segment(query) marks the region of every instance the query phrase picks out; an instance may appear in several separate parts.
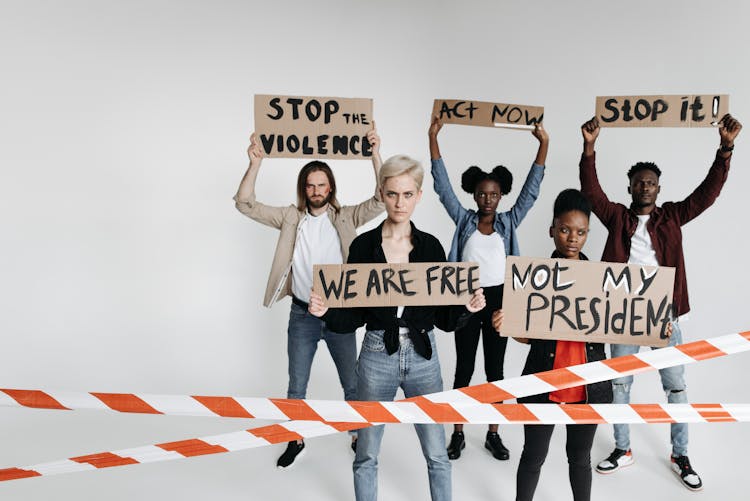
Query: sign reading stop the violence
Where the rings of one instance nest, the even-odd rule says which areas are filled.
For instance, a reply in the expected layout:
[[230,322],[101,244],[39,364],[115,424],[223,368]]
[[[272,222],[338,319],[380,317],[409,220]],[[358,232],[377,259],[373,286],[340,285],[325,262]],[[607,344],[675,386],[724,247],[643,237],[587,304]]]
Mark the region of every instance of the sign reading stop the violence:
[[428,305],[455,305],[468,304],[474,291],[479,288],[479,267],[477,263],[469,262],[448,263],[442,262],[422,263],[385,264],[379,263],[332,265],[313,265],[313,291],[322,297],[326,306],[339,307],[423,306]]
[[296,96],[255,95],[254,116],[256,134],[266,157],[359,159],[372,157],[372,149],[366,137],[368,131],[373,128],[372,122],[373,104],[372,99]]
[[587,261],[509,256],[507,259],[503,301],[504,321],[501,335],[511,337],[565,340],[653,346],[664,346],[668,343],[667,326],[672,316],[672,296],[674,280],[674,268]]
[[711,94],[709,95],[664,95],[642,96],[601,96],[596,98],[596,113],[601,127],[714,127],[719,125],[719,121],[729,110],[729,96],[721,94]]

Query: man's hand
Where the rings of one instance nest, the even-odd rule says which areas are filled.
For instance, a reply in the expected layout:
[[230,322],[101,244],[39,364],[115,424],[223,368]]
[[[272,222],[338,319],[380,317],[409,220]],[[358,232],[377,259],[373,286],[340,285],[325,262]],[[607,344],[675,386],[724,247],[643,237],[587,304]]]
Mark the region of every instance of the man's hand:
[[720,121],[719,130],[721,145],[730,148],[734,146],[734,141],[742,128],[742,124],[729,114],[725,114]]
[[319,318],[323,316],[328,311],[328,307],[324,305],[322,297],[315,293],[311,291],[310,300],[308,304],[308,312],[312,315]]
[[250,137],[250,144],[247,151],[250,161],[251,165],[258,165],[263,158],[263,154],[262,150],[260,146],[256,141],[256,135],[254,132]]
[[598,137],[600,130],[598,118],[595,117],[590,120],[584,123],[581,127],[581,129],[584,141],[584,144],[589,144],[593,145]]
[[531,132],[534,137],[542,144],[549,142],[549,137],[546,131],[541,123],[536,123],[533,130]]
[[441,129],[443,125],[442,121],[436,116],[433,116],[431,120],[430,126],[428,130],[428,136],[431,138],[435,137],[436,138]]
[[593,155],[594,151],[595,142],[599,135],[600,129],[598,118],[594,117],[581,126],[581,130],[584,141],[584,154],[587,156]]
[[380,137],[377,132],[376,126],[374,120],[372,123],[373,128],[367,133],[367,139],[371,146],[372,153],[375,157],[375,155],[379,155],[379,151],[381,143]]
[[467,310],[472,313],[476,313],[484,308],[486,304],[486,300],[481,287],[474,292],[470,301],[466,306]]

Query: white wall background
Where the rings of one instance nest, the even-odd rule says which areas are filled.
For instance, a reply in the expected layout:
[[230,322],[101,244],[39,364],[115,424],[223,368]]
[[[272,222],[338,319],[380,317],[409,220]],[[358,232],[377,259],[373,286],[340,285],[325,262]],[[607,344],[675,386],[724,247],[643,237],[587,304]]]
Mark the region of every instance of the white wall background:
[[[562,188],[578,186],[579,125],[592,115],[595,95],[720,92],[731,94],[731,113],[750,123],[750,71],[746,65],[748,4],[741,1],[522,2],[273,1],[0,1],[0,323],[0,387],[96,391],[284,396],[286,385],[286,320],[289,300],[270,309],[260,306],[277,232],[242,217],[230,200],[244,171],[254,93],[373,97],[384,157],[403,152],[428,162],[427,127],[433,98],[446,97],[543,105],[551,144],[542,195],[520,229],[523,254],[547,255],[553,247],[547,233],[553,199]],[[277,473],[273,464],[282,447],[111,470],[0,484],[3,499],[285,499],[301,495],[313,500],[353,498],[345,436],[309,441],[308,458],[294,471]],[[683,327],[688,341],[747,329],[746,285],[748,141],[746,130],[739,138],[728,183],[714,207],[683,229],[693,319]],[[258,422],[0,409],[0,467],[22,466],[72,456],[253,427]],[[685,197],[704,177],[718,144],[717,131],[704,129],[605,130],[598,141],[599,178],[612,199],[628,202],[626,169],[637,160],[653,160],[663,168],[661,201]],[[509,208],[535,154],[537,142],[526,132],[447,126],[441,135],[441,148],[455,183],[466,166],[506,164],[516,176],[516,187],[501,206]],[[632,429],[637,465],[612,477],[594,476],[594,498],[614,500],[662,496],[677,500],[690,497],[667,470],[668,429],[660,424]],[[711,499],[747,499],[742,479],[750,430],[746,424],[693,426],[690,454]],[[469,448],[454,466],[455,499],[513,499],[515,469],[523,442],[520,426],[502,431],[513,459],[499,464],[480,451],[484,429],[469,428]],[[426,476],[414,433],[407,427],[390,427],[383,446],[380,499],[426,498]],[[744,376],[746,355],[688,368],[691,402],[750,402]],[[259,198],[270,204],[290,204],[300,160],[266,160],[257,181]],[[372,172],[368,161],[333,162],[343,203],[356,203],[371,194]],[[563,448],[564,433],[557,432],[536,498],[557,499],[569,497]],[[429,175],[415,222],[448,245],[454,228],[433,193]],[[341,398],[334,367],[324,347],[315,360],[309,394],[317,398]],[[642,402],[663,401],[656,376],[641,376],[633,397]],[[452,383],[453,337],[445,335],[439,345],[446,387]],[[511,342],[505,375],[519,375],[525,349]],[[606,232],[595,221],[586,251],[595,258],[601,253]],[[593,450],[596,461],[612,448],[610,427],[601,427]]]

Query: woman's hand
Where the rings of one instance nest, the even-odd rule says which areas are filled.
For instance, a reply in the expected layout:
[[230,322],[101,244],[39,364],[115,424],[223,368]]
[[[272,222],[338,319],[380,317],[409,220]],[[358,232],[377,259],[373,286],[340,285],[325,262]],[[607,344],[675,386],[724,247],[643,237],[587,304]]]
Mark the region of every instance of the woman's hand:
[[328,307],[324,305],[323,298],[314,292],[311,291],[310,299],[308,305],[308,312],[312,315],[319,318],[323,316],[328,311]]
[[495,330],[499,333],[501,331],[504,317],[503,309],[498,309],[493,312],[491,322],[492,320],[492,325]]
[[482,288],[478,288],[474,293],[470,301],[466,306],[467,310],[471,312],[471,313],[475,313],[483,309],[486,305],[486,300]]

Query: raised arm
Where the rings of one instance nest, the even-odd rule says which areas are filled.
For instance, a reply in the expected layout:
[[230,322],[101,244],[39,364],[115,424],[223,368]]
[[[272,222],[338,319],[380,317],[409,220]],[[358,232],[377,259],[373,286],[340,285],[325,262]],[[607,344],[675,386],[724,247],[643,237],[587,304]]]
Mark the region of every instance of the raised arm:
[[374,195],[377,200],[381,202],[378,178],[379,180],[379,171],[383,164],[380,152],[381,140],[376,128],[375,121],[372,122],[373,127],[367,134],[367,139],[371,146],[372,154],[372,163],[374,171],[375,183]]
[[531,134],[538,140],[539,144],[536,156],[525,182],[513,206],[509,212],[514,226],[518,226],[531,208],[538,197],[540,192],[540,187],[544,174],[545,166],[549,143],[549,136],[544,128],[542,124],[536,124]]
[[608,198],[602,189],[598,179],[595,163],[595,144],[600,131],[599,120],[595,117],[580,126],[583,138],[583,151],[579,166],[579,171],[581,187],[582,192],[592,205],[592,209],[595,214],[605,225],[615,214],[615,205]]
[[457,223],[467,210],[460,203],[453,189],[445,166],[440,154],[437,136],[443,125],[441,121],[433,115],[428,132],[431,158],[431,170],[433,178],[434,189],[444,207],[453,221]]
[[234,198],[236,208],[245,215],[257,221],[275,228],[280,228],[283,220],[283,208],[277,207],[271,207],[256,201],[255,188],[256,179],[262,162],[263,156],[262,150],[260,146],[256,141],[255,134],[251,134],[251,143],[247,150],[250,163],[248,168],[239,186],[237,193]]
[[541,123],[536,123],[533,132],[532,130],[532,135],[539,141],[539,145],[534,163],[541,166],[545,166],[548,151],[549,141],[549,136]]
[[720,145],[716,155],[715,160],[704,179],[692,193],[682,201],[671,204],[664,204],[663,208],[674,211],[681,224],[685,224],[699,215],[714,203],[727,179],[731,156],[734,148],[734,142],[742,127],[741,123],[727,113],[721,120],[719,125]]
[[249,166],[239,186],[236,196],[236,201],[246,202],[255,200],[255,183],[262,162],[263,156],[262,150],[260,146],[256,141],[256,135],[253,133],[250,138],[251,142],[247,150],[249,161]]
[[384,211],[384,207],[381,197],[379,186],[379,171],[382,165],[382,160],[380,154],[380,149],[381,141],[373,121],[373,128],[367,133],[367,138],[372,147],[372,162],[375,179],[375,183],[374,196],[354,206],[345,207],[344,210],[351,211],[351,216],[355,226],[356,227],[362,226]]

